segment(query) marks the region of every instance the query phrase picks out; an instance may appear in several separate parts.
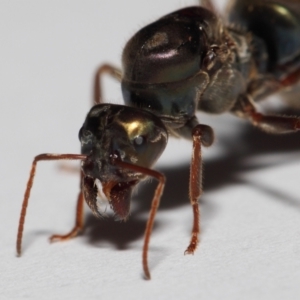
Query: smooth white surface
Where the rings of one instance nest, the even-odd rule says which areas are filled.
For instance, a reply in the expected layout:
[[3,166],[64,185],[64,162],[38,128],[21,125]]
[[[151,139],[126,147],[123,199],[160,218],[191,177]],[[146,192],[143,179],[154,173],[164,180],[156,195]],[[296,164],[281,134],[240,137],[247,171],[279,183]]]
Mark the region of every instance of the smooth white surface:
[[[215,145],[204,151],[205,167],[205,193],[201,200],[202,231],[200,247],[194,256],[183,256],[190,237],[192,214],[188,201],[188,163],[192,145],[182,140],[172,141],[157,166],[167,177],[167,185],[150,244],[149,258],[152,280],[148,282],[142,278],[141,253],[145,223],[154,185],[143,184],[134,198],[131,219],[125,224],[107,220],[96,220],[87,209],[87,229],[85,234],[68,242],[49,245],[47,238],[54,233],[65,233],[73,226],[75,201],[78,190],[78,175],[58,171],[58,163],[48,162],[39,164],[30,202],[24,232],[23,255],[20,259],[15,257],[15,240],[22,199],[32,159],[38,153],[79,153],[78,132],[91,103],[93,71],[104,61],[119,65],[122,48],[129,37],[142,26],[171,11],[193,3],[192,1],[133,1],[73,1],[0,1],[0,63],[1,135],[0,260],[0,299],[24,298],[35,299],[273,299],[296,299],[300,293],[300,210],[299,177],[300,167],[299,136],[271,137],[257,131],[231,116],[211,117],[200,115],[200,120],[214,127],[217,137]],[[122,103],[119,85],[107,80],[105,94],[107,102]]]

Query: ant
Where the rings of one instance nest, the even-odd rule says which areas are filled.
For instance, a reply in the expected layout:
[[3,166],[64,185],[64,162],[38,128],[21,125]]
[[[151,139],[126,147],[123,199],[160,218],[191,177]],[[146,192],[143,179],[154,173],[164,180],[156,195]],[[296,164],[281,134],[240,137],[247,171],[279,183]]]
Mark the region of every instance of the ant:
[[[272,94],[290,89],[300,82],[300,1],[237,0],[230,3],[228,9],[228,26],[224,24],[215,11],[211,2],[207,0],[204,6],[187,7],[166,15],[137,32],[127,43],[122,53],[122,71],[110,65],[104,65],[99,68],[95,80],[95,104],[89,112],[79,134],[81,145],[81,154],[40,154],[34,158],[22,206],[17,238],[17,253],[21,256],[21,244],[27,206],[38,162],[48,160],[81,160],[81,187],[77,202],[76,222],[74,227],[67,235],[52,235],[50,241],[63,241],[76,236],[83,228],[83,209],[84,199],[96,216],[101,216],[101,203],[100,198],[104,195],[115,214],[122,220],[126,220],[129,214],[131,194],[139,182],[149,176],[155,178],[158,182],[153,198],[145,233],[142,259],[145,278],[150,280],[150,273],[147,261],[149,242],[156,212],[164,189],[165,176],[151,168],[164,150],[169,136],[181,137],[192,140],[193,147],[190,168],[189,193],[193,214],[193,224],[190,242],[184,254],[193,254],[198,245],[200,229],[199,200],[202,193],[202,165],[201,146],[209,147],[214,142],[214,134],[211,127],[200,123],[195,115],[197,110],[217,114],[229,112],[248,121],[266,133],[281,134],[296,132],[300,129],[300,118],[291,116],[265,115],[257,110],[256,103]],[[108,74],[120,81],[125,105],[117,105],[102,103],[100,80],[103,74]]]

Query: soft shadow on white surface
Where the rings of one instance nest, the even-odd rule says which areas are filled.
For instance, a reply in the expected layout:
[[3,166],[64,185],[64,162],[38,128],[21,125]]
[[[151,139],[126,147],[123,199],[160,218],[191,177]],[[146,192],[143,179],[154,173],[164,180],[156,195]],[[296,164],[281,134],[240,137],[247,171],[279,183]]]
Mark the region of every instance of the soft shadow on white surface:
[[[139,28],[166,13],[193,2],[181,1],[129,1],[117,3],[110,1],[53,1],[48,3],[33,1],[5,1],[0,4],[0,34],[2,41],[0,52],[1,146],[2,151],[0,216],[2,223],[0,230],[1,241],[0,254],[0,298],[59,299],[107,299],[187,299],[296,299],[300,292],[300,230],[299,161],[300,135],[269,136],[232,117],[211,117],[200,115],[200,120],[216,129],[217,138],[214,147],[204,150],[204,194],[201,200],[201,244],[193,257],[182,255],[189,241],[192,222],[192,213],[188,198],[189,163],[191,144],[172,140],[157,168],[166,175],[167,183],[150,242],[149,259],[153,281],[147,282],[142,279],[141,254],[145,224],[155,186],[155,181],[142,184],[133,198],[131,216],[127,223],[116,222],[111,218],[98,220],[87,211],[85,232],[77,238],[68,242],[49,245],[47,238],[54,233],[66,233],[73,225],[75,214],[75,201],[78,190],[78,176],[57,171],[57,163],[47,162],[39,164],[29,205],[24,234],[24,252],[21,258],[15,258],[15,239],[21,203],[33,156],[43,152],[66,153],[79,153],[78,132],[88,110],[92,97],[92,76],[97,66],[106,61],[120,66],[120,55],[126,40]],[[120,86],[107,80],[105,94],[108,101],[121,103]]]

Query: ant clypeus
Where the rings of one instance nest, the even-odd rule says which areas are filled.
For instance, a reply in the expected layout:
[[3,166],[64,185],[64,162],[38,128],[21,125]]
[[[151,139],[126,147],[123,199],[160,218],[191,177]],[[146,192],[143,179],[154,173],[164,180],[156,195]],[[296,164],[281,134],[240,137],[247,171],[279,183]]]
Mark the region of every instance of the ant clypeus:
[[[151,168],[164,150],[169,135],[191,139],[193,146],[190,170],[189,194],[194,216],[191,240],[185,252],[192,255],[197,248],[200,229],[198,200],[201,194],[202,170],[201,146],[210,146],[213,142],[214,136],[212,128],[199,122],[196,116],[196,110],[219,114],[227,111],[245,119],[267,133],[281,134],[295,132],[300,129],[300,119],[297,117],[264,115],[256,110],[256,102],[274,93],[288,89],[300,81],[300,1],[236,0],[230,4],[228,11],[229,26],[225,26],[214,10],[210,1],[206,1],[206,7],[189,7],[176,11],[141,29],[129,40],[124,49],[122,57],[123,71],[109,65],[104,65],[99,68],[96,78],[96,104],[89,112],[79,134],[81,145],[81,154],[41,154],[34,158],[22,206],[17,239],[17,253],[21,255],[21,246],[26,210],[35,173],[37,162],[47,160],[81,160],[81,188],[77,203],[76,225],[67,235],[53,235],[50,241],[70,239],[83,229],[83,204],[85,200],[95,215],[100,215],[99,199],[101,191],[106,196],[111,207],[117,216],[124,221],[128,216],[132,191],[140,181],[149,176],[157,179],[158,184],[154,194],[145,233],[143,252],[143,267],[146,278],[151,279],[147,261],[149,241],[155,216],[165,184],[165,176]],[[120,81],[126,106],[101,103],[100,77],[105,73],[109,74]]]

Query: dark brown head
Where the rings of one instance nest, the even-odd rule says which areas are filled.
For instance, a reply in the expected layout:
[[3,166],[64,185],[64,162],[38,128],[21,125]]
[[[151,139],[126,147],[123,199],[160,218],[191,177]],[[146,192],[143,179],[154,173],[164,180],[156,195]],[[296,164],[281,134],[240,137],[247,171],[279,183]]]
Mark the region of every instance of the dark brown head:
[[99,198],[99,192],[97,186],[97,182],[102,183],[102,191],[108,200],[111,207],[120,219],[124,219],[128,216],[132,191],[139,181],[143,179],[145,175],[130,168],[121,167],[117,162],[121,161],[130,165],[150,168],[160,156],[166,145],[168,136],[165,127],[158,117],[149,112],[142,110],[125,106],[108,104],[100,104],[93,107],[88,114],[86,120],[79,133],[79,137],[81,142],[82,152],[88,156],[86,160],[82,162],[82,170],[84,174],[83,187],[84,195],[87,202],[90,207],[95,214],[99,215],[101,210]]

